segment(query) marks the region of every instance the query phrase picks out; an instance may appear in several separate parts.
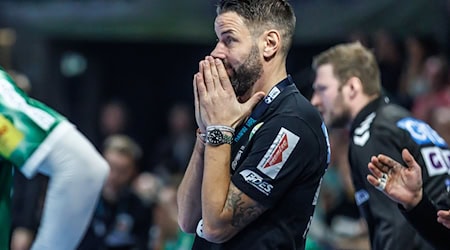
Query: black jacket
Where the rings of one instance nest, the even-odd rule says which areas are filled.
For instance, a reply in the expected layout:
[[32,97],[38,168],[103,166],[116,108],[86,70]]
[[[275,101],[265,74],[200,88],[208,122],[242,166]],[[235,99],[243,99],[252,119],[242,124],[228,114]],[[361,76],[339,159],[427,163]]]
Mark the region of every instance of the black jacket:
[[450,230],[441,224],[437,222],[437,210],[435,205],[429,199],[425,194],[421,201],[416,207],[409,211],[404,210],[402,206],[399,207],[403,214],[407,219],[422,236],[427,240],[437,249],[450,249]]
[[352,173],[352,177],[356,192],[355,196],[357,204],[362,215],[367,220],[371,241],[372,249],[426,249],[431,248],[404,217],[398,208],[397,204],[375,188],[367,181],[366,176],[370,173],[367,166],[372,156],[383,154],[387,155],[399,162],[403,162],[401,154],[403,148],[407,148],[422,167],[424,190],[432,200],[437,201],[445,189],[445,180],[448,176],[444,158],[437,159],[436,155],[442,155],[448,148],[444,140],[428,125],[411,117],[408,111],[396,105],[388,104],[386,98],[378,98],[367,105],[356,117],[351,128],[351,137],[349,149],[349,157]]

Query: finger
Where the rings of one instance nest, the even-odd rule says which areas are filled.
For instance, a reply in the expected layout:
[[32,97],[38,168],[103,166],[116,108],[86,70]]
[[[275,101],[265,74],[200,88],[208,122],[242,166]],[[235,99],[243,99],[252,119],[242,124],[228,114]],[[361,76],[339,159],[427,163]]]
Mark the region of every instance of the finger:
[[220,81],[221,84],[223,89],[228,90],[233,90],[230,79],[223,63],[221,59],[216,58],[214,61],[216,65],[217,68]]
[[198,95],[197,82],[197,78],[199,74],[197,72],[195,75],[194,73],[193,82],[193,86],[194,102],[196,112],[198,110],[198,106],[199,100]]
[[406,148],[402,150],[402,157],[405,162],[410,169],[415,169],[419,168],[420,170],[420,166],[417,163],[414,158],[408,150]]
[[215,61],[213,57],[208,55],[207,60],[209,63],[210,68],[211,72],[212,79],[214,84],[214,87],[215,89],[222,88],[219,76],[218,69],[217,69]]
[[450,220],[450,210],[439,210],[437,213],[438,217],[440,217],[444,219]]
[[371,161],[370,163],[380,171],[386,173],[388,172],[389,168],[387,167],[381,162],[380,161],[378,157],[373,156],[371,157]]
[[401,164],[389,157],[385,155],[381,154],[377,157],[380,164],[382,167],[384,172],[388,172],[390,170],[394,170],[399,167],[401,167]]
[[385,178],[375,178],[375,177],[371,175],[367,175],[367,181],[374,187],[380,191],[385,192],[385,190],[387,183],[387,179]]
[[202,73],[197,73],[195,80],[196,80],[195,83],[196,88],[200,101],[200,98],[206,94],[207,90],[204,78]]
[[375,165],[370,162],[369,164],[368,162],[368,168],[372,174],[373,174],[375,178],[381,178],[383,176],[383,172],[378,169]]
[[202,73],[203,71],[203,61],[202,59],[199,63],[199,72]]
[[369,174],[368,176],[367,174],[367,178],[366,176],[368,182],[373,186],[375,187],[375,188],[379,186],[380,182],[379,182],[378,178],[374,177],[374,176]]
[[437,221],[446,227],[450,229],[450,220],[440,217],[439,218],[438,216]]
[[203,68],[203,76],[206,88],[206,89],[208,92],[213,91],[215,87],[213,77],[211,73],[211,69],[210,64],[207,60],[203,60],[202,62]]
[[265,94],[264,92],[257,92],[244,104],[245,106],[245,110],[250,114],[254,107],[264,98]]

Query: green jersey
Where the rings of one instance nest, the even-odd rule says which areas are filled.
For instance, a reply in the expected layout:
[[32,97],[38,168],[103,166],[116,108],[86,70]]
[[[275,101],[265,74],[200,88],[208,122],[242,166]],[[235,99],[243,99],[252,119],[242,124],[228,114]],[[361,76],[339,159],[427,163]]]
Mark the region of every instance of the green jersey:
[[17,87],[13,81],[4,71],[0,70],[0,156],[9,161],[18,167],[24,166],[38,147],[57,124],[65,118],[47,106],[40,102],[28,97],[22,90]]
[[16,85],[12,79],[4,70],[0,68],[0,249],[9,249],[10,214],[10,210],[12,174],[12,165],[18,167],[25,175],[30,176],[35,172],[38,166],[46,156],[50,149],[46,147],[39,148],[58,124],[65,119],[64,117],[42,103],[29,97],[19,88]]

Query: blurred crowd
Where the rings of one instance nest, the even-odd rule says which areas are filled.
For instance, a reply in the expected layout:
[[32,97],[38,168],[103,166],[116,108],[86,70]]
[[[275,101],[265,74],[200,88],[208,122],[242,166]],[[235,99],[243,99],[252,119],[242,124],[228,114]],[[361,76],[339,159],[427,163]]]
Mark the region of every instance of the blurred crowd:
[[[117,98],[104,103],[98,120],[99,128],[98,138],[91,138],[102,152],[111,167],[111,172],[104,187],[94,215],[79,250],[98,249],[179,250],[190,249],[194,236],[183,233],[178,227],[177,218],[176,189],[187,165],[195,139],[195,122],[191,103],[174,103],[166,115],[167,133],[160,135],[151,150],[144,150],[137,141],[136,134],[129,130],[128,123],[130,114],[126,103]],[[367,46],[373,48],[379,63],[385,93],[391,100],[411,110],[414,116],[427,122],[450,143],[450,89],[448,55],[446,49],[431,36],[415,34],[400,39],[385,31],[380,31],[369,35],[355,32],[349,36],[349,40],[358,40]],[[355,201],[347,156],[348,130],[333,130],[329,133],[332,152],[331,165],[323,180],[319,201],[310,230],[306,249],[369,249],[367,227],[360,217]],[[25,250],[29,248],[38,228],[47,181],[46,177],[39,175],[30,181],[17,172],[14,188],[12,250]],[[302,77],[296,80],[305,96],[310,98],[312,77]],[[29,92],[29,84],[27,78],[19,73],[14,73],[15,80]],[[146,158],[152,161],[142,161],[144,154],[149,154]]]
[[[153,168],[143,168],[142,163],[143,149],[132,136],[126,134],[126,104],[114,100],[105,104],[99,118],[102,134],[101,152],[111,167],[110,173],[103,188],[101,196],[85,236],[78,249],[83,250],[124,249],[151,250],[190,249],[193,239],[193,235],[188,235],[180,231],[177,222],[176,190],[182,175],[195,139],[195,134],[192,128],[193,122],[189,107],[184,104],[177,104],[173,106],[168,116],[169,134],[162,136],[158,149],[154,154],[155,164]],[[30,181],[17,172],[14,189],[12,249],[19,250],[29,249],[39,224],[42,201],[45,197],[44,188],[47,183],[47,177],[39,175]],[[80,192],[89,192],[89,190],[80,190]]]

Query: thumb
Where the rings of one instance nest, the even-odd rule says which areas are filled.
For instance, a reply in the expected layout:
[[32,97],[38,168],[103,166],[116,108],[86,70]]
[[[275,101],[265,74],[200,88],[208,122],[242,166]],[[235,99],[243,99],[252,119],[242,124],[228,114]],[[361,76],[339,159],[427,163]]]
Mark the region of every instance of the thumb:
[[405,162],[410,169],[415,168],[420,168],[414,158],[408,150],[406,148],[402,150],[402,157]]
[[246,108],[249,110],[251,110],[264,98],[265,94],[264,92],[256,92],[245,104]]

